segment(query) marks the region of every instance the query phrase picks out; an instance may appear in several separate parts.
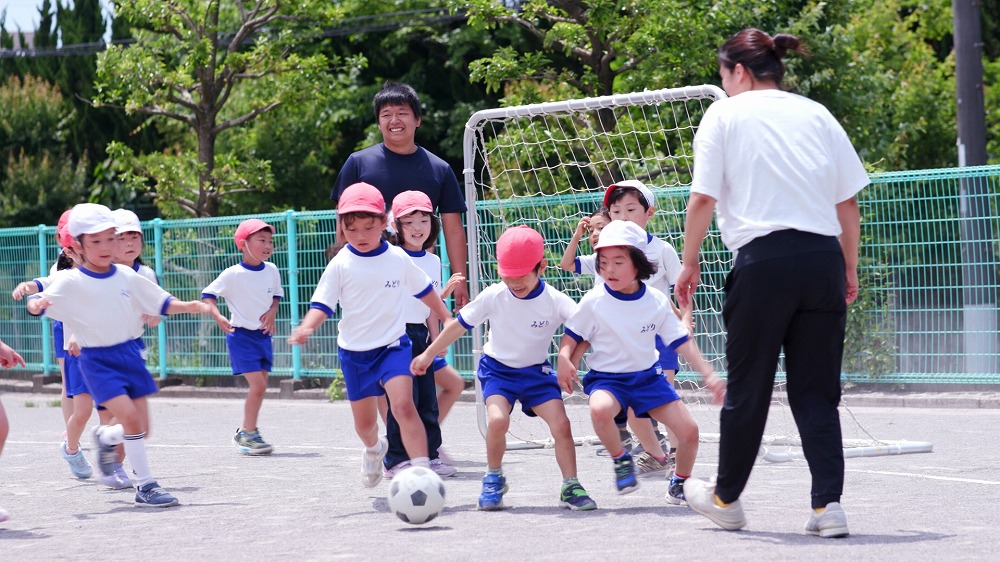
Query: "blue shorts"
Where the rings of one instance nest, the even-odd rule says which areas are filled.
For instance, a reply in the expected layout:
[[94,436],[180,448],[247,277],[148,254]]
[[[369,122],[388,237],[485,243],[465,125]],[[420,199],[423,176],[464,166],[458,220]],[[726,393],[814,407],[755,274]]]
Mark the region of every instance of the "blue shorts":
[[78,363],[85,383],[96,403],[102,404],[119,395],[126,395],[133,399],[143,397],[157,392],[158,388],[152,376],[146,367],[143,357],[145,351],[140,338],[107,347],[96,347],[82,348]]
[[604,390],[611,393],[620,404],[623,412],[630,406],[638,417],[649,417],[648,412],[653,409],[668,403],[679,400],[678,394],[657,365],[644,371],[624,373],[613,373],[591,370],[585,376],[582,382],[586,393],[591,395],[598,390]]
[[273,360],[273,351],[272,336],[260,330],[251,330],[243,328],[235,328],[234,332],[226,334],[226,341],[229,352],[229,356],[232,369],[234,375],[260,371],[271,372]]
[[340,348],[338,354],[345,383],[345,387],[349,401],[355,401],[370,397],[385,395],[384,385],[391,378],[398,376],[413,376],[410,372],[410,364],[412,356],[410,339],[404,335],[396,342],[388,346],[366,351],[353,351]]
[[484,399],[494,395],[503,396],[511,405],[511,410],[515,401],[520,401],[524,414],[533,417],[537,415],[533,412],[534,407],[554,399],[561,400],[562,395],[557,378],[549,362],[517,369],[512,368],[489,356],[483,355],[480,360],[477,373],[481,386]]
[[430,370],[432,373],[441,370],[449,365],[446,359],[439,356],[435,356],[431,364]]
[[67,354],[64,348],[64,329],[62,321],[53,321],[52,328],[53,339],[55,351],[55,356],[57,359],[61,358],[65,358]]
[[90,394],[80,370],[79,364],[80,358],[66,353],[64,360],[63,373],[63,384],[66,392],[66,396],[70,398],[78,394]]
[[676,372],[679,371],[679,364],[678,355],[675,349],[670,348],[667,344],[665,344],[660,336],[656,334],[655,341],[657,350],[659,354],[659,363],[660,367],[664,372],[672,370]]

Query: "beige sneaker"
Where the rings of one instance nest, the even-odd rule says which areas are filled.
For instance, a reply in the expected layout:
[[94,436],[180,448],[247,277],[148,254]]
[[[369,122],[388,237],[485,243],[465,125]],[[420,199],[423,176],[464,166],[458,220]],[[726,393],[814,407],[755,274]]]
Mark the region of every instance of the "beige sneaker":
[[386,439],[380,436],[377,443],[377,448],[374,452],[364,448],[363,453],[363,461],[362,482],[365,487],[371,488],[377,485],[383,479],[383,470],[382,461],[386,454],[388,449],[388,444]]
[[823,512],[818,514],[813,511],[805,527],[805,531],[810,534],[819,536],[823,538],[838,538],[847,536],[849,533],[845,513],[841,506],[838,502],[832,502],[828,504]]
[[684,496],[689,507],[696,512],[704,516],[726,530],[739,530],[746,526],[747,520],[739,500],[734,501],[727,507],[718,507],[713,498],[715,491],[715,484],[689,477],[684,484]]

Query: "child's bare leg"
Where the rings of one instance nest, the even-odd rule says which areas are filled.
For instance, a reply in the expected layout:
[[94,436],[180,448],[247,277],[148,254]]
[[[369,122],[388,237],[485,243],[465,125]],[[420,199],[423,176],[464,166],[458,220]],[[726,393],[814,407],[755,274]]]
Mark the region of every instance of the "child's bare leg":
[[[668,440],[672,449],[676,450],[678,446],[678,441],[675,435],[667,427],[666,432]],[[667,379],[671,386],[674,386],[677,370],[668,370],[664,372]]]
[[653,426],[647,418],[641,418],[636,416],[630,407],[628,410],[628,424],[633,433],[646,452],[660,460],[665,454],[660,443],[656,436],[655,430]]
[[589,406],[595,432],[605,448],[612,457],[619,457],[624,451],[624,446],[621,439],[618,428],[614,421],[615,416],[621,411],[621,406],[611,393],[604,390],[598,390],[590,395]]
[[83,393],[74,396],[70,402],[73,408],[73,412],[66,424],[66,433],[67,431],[66,443],[67,453],[74,454],[79,449],[81,437],[85,429],[94,408],[93,400],[89,394]]
[[413,381],[411,376],[401,375],[390,378],[385,382],[384,386],[393,415],[400,427],[400,432],[404,447],[412,463],[419,466],[419,459],[427,459],[427,438],[425,429],[414,404],[412,394]]
[[74,413],[74,408],[72,400],[66,395],[65,370],[65,358],[59,357],[57,361],[60,370],[61,384],[62,385],[60,402],[62,414],[64,419],[64,424],[68,424],[70,416]]
[[377,397],[377,407],[379,415],[382,421],[383,426],[387,426],[388,404],[385,394]]
[[135,475],[136,485],[140,487],[153,481],[145,445],[145,436],[149,418],[148,409],[148,402],[145,396],[133,399],[125,395],[118,395],[102,404],[121,425],[122,433],[120,437],[113,432],[106,430],[98,433],[98,438],[103,446],[116,445],[123,441],[124,448]]
[[[110,411],[105,408],[103,409],[98,409],[97,411],[100,425],[112,425],[117,423]],[[117,462],[123,462],[125,458],[124,446],[120,444],[116,446],[118,454]],[[149,436],[149,432],[147,429],[147,440]]]
[[[555,456],[564,479],[577,477],[577,465],[575,445],[572,434],[571,424],[567,416],[562,400],[553,399],[532,408],[534,412],[547,423],[555,443]],[[617,437],[617,427],[613,427],[614,432]]]
[[2,402],[0,402],[0,453],[1,455],[9,432],[9,425],[7,417]]
[[355,430],[357,434],[365,446],[370,449],[375,448],[378,444],[377,401],[376,397],[368,397],[362,399],[350,402],[354,422]]
[[439,424],[443,422],[453,405],[458,400],[465,388],[465,382],[456,370],[449,365],[434,372],[435,382],[441,389],[437,396],[439,413]]
[[506,434],[509,428],[511,405],[502,395],[492,395],[485,400],[488,422],[486,438],[487,460],[487,468],[496,470],[501,467],[506,448]]
[[249,386],[244,406],[243,429],[250,431],[258,428],[258,416],[266,393],[268,372],[266,371],[256,371],[243,374]]
[[678,438],[678,444],[676,455],[676,464],[675,475],[681,478],[686,478],[690,476],[695,462],[699,445],[699,430],[697,424],[691,416],[687,408],[680,399],[658,407],[649,412],[652,417],[665,424],[670,432]]

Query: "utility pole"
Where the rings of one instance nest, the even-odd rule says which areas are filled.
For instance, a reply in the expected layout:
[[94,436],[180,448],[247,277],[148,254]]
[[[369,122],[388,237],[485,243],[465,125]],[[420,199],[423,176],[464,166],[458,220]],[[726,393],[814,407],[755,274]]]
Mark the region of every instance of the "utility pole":
[[[988,184],[985,177],[967,177],[960,180],[960,208],[961,218],[965,363],[965,373],[997,374],[998,337],[997,332],[997,279],[992,248],[993,237],[990,212]],[[952,0],[954,24],[958,135],[958,163],[960,167],[985,165],[987,161],[983,82],[981,4],[979,0]]]

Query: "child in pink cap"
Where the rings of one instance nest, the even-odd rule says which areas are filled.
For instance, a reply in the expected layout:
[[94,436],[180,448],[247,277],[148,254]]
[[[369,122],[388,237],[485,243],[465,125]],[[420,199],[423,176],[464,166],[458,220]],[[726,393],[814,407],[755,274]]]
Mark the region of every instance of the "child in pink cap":
[[361,482],[367,487],[374,487],[383,479],[382,461],[388,449],[387,440],[379,436],[377,398],[387,394],[393,415],[399,424],[403,443],[412,465],[429,468],[427,437],[412,398],[413,382],[409,367],[411,356],[411,341],[406,335],[405,308],[415,296],[440,317],[448,319],[450,315],[433,287],[430,279],[402,249],[388,244],[381,236],[387,225],[385,205],[382,195],[374,186],[362,182],[349,185],[340,196],[337,221],[342,225],[347,244],[328,264],[311,299],[310,309],[288,339],[291,345],[304,345],[325,319],[334,315],[339,303],[341,310],[337,340],[338,354],[357,433],[364,445]]
[[604,281],[582,297],[577,312],[566,321],[566,328],[560,346],[558,361],[559,383],[569,392],[577,378],[579,342],[588,341],[592,351],[588,358],[589,371],[583,379],[584,390],[590,396],[589,403],[594,430],[614,461],[616,485],[619,494],[627,494],[638,488],[633,459],[624,447],[614,420],[625,409],[631,407],[638,417],[650,417],[665,424],[678,440],[676,468],[668,489],[667,502],[680,505],[685,503],[683,484],[692,471],[698,447],[698,427],[672,386],[663,375],[655,340],[659,337],[684,357],[692,369],[700,373],[717,401],[721,402],[726,384],[715,375],[710,364],[704,359],[686,327],[674,312],[666,295],[657,289],[644,283],[657,269],[643,253],[648,240],[646,232],[638,224],[614,219],[603,230],[596,246],[598,271]]
[[[267,379],[273,363],[273,337],[278,309],[283,293],[280,273],[276,265],[268,261],[274,250],[273,237],[275,227],[257,218],[244,220],[236,229],[234,239],[237,248],[241,253],[241,261],[225,270],[202,291],[201,298],[210,308],[210,314],[225,334],[233,375],[243,375],[249,387],[244,406],[243,422],[232,439],[237,450],[244,455],[268,455],[274,448],[263,439],[258,428],[258,418],[267,387]],[[223,297],[231,314],[227,319],[220,312],[216,302],[219,297]]]
[[548,359],[552,338],[560,326],[576,312],[576,305],[572,299],[544,282],[540,276],[546,265],[543,240],[538,232],[524,225],[506,230],[497,241],[498,270],[502,281],[487,288],[461,310],[456,320],[447,323],[439,337],[410,364],[415,374],[424,372],[435,357],[475,325],[489,321],[489,331],[477,372],[487,410],[488,426],[486,438],[488,466],[478,503],[479,510],[503,509],[503,496],[508,488],[502,467],[511,412],[515,402],[520,401],[525,415],[541,417],[548,425],[555,443],[555,454],[563,479],[559,504],[574,510],[594,510],[597,506],[577,480],[576,450],[559,385]]

